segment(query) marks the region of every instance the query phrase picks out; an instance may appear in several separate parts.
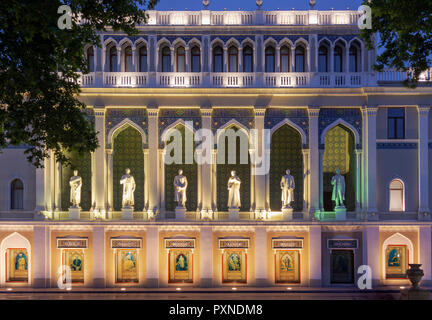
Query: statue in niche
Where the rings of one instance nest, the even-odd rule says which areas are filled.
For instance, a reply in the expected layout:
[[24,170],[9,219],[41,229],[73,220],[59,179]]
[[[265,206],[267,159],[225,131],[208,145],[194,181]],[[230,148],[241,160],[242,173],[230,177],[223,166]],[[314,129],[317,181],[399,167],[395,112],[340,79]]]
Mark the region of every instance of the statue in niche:
[[295,185],[294,178],[291,174],[290,176],[290,171],[288,168],[286,171],[286,175],[283,176],[281,180],[280,184],[282,191],[282,198],[281,196],[282,204],[282,209],[291,208],[291,202],[294,201],[294,191]]
[[340,174],[340,170],[338,167],[336,170],[336,175],[332,177],[331,181],[332,187],[333,185],[332,196],[332,200],[335,201],[335,208],[345,208],[344,204],[345,196],[345,177]]
[[178,206],[181,207],[185,207],[187,198],[186,195],[186,191],[188,184],[187,178],[183,175],[183,171],[181,168],[179,171],[178,169],[178,174],[174,179],[174,201],[177,202]]
[[123,208],[129,208],[134,206],[134,193],[136,186],[136,184],[133,176],[130,175],[130,170],[128,167],[125,171],[125,175],[122,176],[120,182],[123,186],[123,190],[122,203]]
[[74,170],[73,173],[74,174],[70,179],[70,183],[69,181],[70,187],[70,201],[72,204],[72,208],[79,208],[81,200],[82,179],[78,174],[78,170]]
[[241,182],[240,178],[236,175],[236,171],[231,171],[231,176],[228,181],[228,188],[229,192],[228,203],[228,208],[237,209],[241,206],[240,191],[240,186]]

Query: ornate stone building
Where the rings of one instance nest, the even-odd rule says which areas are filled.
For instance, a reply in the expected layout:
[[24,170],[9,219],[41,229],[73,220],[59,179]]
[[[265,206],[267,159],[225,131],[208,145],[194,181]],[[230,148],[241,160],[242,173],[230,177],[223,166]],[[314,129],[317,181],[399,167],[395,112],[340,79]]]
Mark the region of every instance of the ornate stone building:
[[[423,74],[419,88],[406,89],[401,83],[410,74],[388,70],[378,74],[372,70],[376,50],[368,50],[358,35],[358,11],[288,11],[216,12],[205,9],[201,11],[150,12],[148,25],[138,26],[140,33],[134,37],[110,31],[100,34],[102,47],[85,47],[91,73],[82,76],[81,100],[88,105],[87,116],[95,124],[100,146],[95,152],[82,156],[71,154],[73,167],[63,167],[52,157],[45,160],[44,168],[37,169],[27,163],[22,146],[9,146],[0,155],[0,286],[57,287],[60,274],[69,268],[73,285],[89,287],[144,287],[191,286],[202,287],[235,286],[320,286],[357,285],[359,265],[370,265],[374,286],[408,284],[405,273],[409,263],[422,263],[425,274],[424,281],[430,284],[432,279],[430,199],[432,195],[432,174],[429,170],[432,133],[432,91],[430,73]],[[197,143],[181,145],[183,164],[167,164],[167,148],[173,129],[178,129],[182,137],[197,136],[204,128],[214,134],[214,145],[206,151]],[[232,128],[237,133],[235,163],[199,162],[199,158],[217,159],[223,132]],[[295,181],[293,212],[287,215],[281,209],[281,178],[289,168]],[[345,179],[345,214],[334,213],[331,178],[338,168]],[[183,215],[176,209],[173,180],[180,168],[188,179],[186,211]],[[135,183],[133,212],[122,212],[122,186],[119,181],[129,167]],[[241,205],[236,215],[227,206],[228,196],[227,181],[233,169],[241,180]],[[80,211],[70,209],[70,180],[75,168],[82,179]],[[264,174],[256,174],[255,158],[262,155],[263,146],[269,160],[269,170]],[[257,144],[253,140],[253,130],[269,131],[269,142],[260,135]],[[240,141],[247,143],[246,163],[241,163]]]

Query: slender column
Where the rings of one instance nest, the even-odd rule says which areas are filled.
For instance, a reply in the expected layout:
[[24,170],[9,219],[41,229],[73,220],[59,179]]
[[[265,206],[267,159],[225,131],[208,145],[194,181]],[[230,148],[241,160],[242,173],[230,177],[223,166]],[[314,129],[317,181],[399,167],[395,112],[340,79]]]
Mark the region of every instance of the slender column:
[[61,205],[61,177],[62,167],[60,162],[55,161],[55,207],[55,211],[57,212],[62,210]]
[[113,192],[113,149],[106,149],[107,165],[107,209],[109,213],[109,217],[111,218],[112,216],[112,212],[114,211]]
[[305,220],[309,218],[308,215],[310,205],[309,194],[310,190],[309,181],[309,177],[310,173],[309,164],[310,150],[308,149],[302,149],[303,161],[303,217]]
[[121,72],[121,47],[117,47],[116,50],[117,48],[117,72]]
[[319,147],[319,134],[318,130],[319,108],[313,107],[308,108],[309,118],[309,154],[310,152],[309,161],[309,170],[310,170],[308,186],[309,186],[309,214],[313,216],[313,215],[320,207],[320,195],[319,174],[320,170]]
[[238,71],[240,72],[244,72],[243,67],[243,49],[241,46],[238,50]]
[[94,212],[95,208],[96,200],[96,166],[97,168],[96,159],[96,152],[91,152],[91,205],[90,212]]
[[158,169],[160,173],[159,176],[160,177],[158,185],[159,185],[160,205],[160,210],[161,212],[165,212],[165,162],[166,150],[164,149],[159,149],[158,152],[158,156],[159,162],[158,160],[159,165],[159,169]]
[[94,183],[95,181],[95,210],[101,211],[102,215],[106,212],[106,199],[107,189],[106,191],[107,182],[105,154],[105,111],[103,106],[101,107],[95,107],[95,129],[99,143],[99,147],[96,149],[94,158],[95,162],[95,173],[91,172],[95,175]]
[[432,284],[432,267],[431,254],[432,250],[431,243],[432,245],[431,232],[431,226],[419,226],[419,263],[422,264],[422,268],[424,272],[424,276],[422,279],[422,284],[429,286]]
[[419,164],[418,171],[419,169],[419,218],[423,219],[430,213],[429,200],[429,151],[428,147],[429,141],[429,130],[428,126],[430,106],[418,106],[419,114],[419,125],[418,123],[419,130],[418,134],[419,140],[418,154]]
[[359,69],[357,70],[360,72],[367,72],[367,69],[365,65],[365,54],[367,54],[367,51],[365,51],[365,47],[362,41],[361,46],[361,50],[360,59],[361,65]]
[[137,66],[136,59],[136,48],[134,45],[132,48],[132,70],[133,72],[137,72],[138,71],[136,67]]
[[[271,211],[270,202],[270,172],[268,172],[265,176],[265,192],[266,190],[265,197],[265,209],[269,212]],[[266,150],[267,155],[267,159],[271,159],[270,158],[271,149],[267,149],[269,150]]]
[[45,172],[45,168],[36,168],[36,199],[35,216],[41,211],[45,211],[45,197],[44,199],[45,193],[45,181],[44,176]]
[[200,287],[213,287],[213,241],[212,226],[204,226],[200,228],[200,277],[201,275],[200,283]]
[[255,227],[255,282],[257,287],[262,286],[260,287],[268,286],[269,282],[267,278],[267,259],[263,258],[267,256],[267,238],[266,227],[263,227]]
[[[200,212],[202,208],[202,165],[198,164],[197,167],[197,212]],[[198,159],[201,159],[202,155],[202,150],[200,149],[196,149],[196,154]]]
[[175,71],[174,67],[175,69],[175,54],[174,49],[175,48],[171,47],[170,46],[171,64],[170,72],[174,72]]
[[51,168],[51,162],[52,155],[50,151],[48,157],[44,159],[44,204],[46,208],[46,210],[51,212],[52,210],[51,184],[53,183],[52,179]]
[[[55,192],[56,188],[56,162],[54,153],[51,150],[50,163],[50,177],[52,181],[51,180],[50,191],[50,207],[53,212],[54,212],[55,211],[56,207],[55,205],[56,201],[56,196]],[[54,213],[53,214],[53,218],[55,217]]]
[[361,210],[361,163],[362,153],[361,149],[356,149],[355,152],[355,171],[356,169],[355,182],[356,185],[355,189],[356,195],[355,210],[358,216]]
[[330,45],[330,49],[329,62],[329,72],[332,73],[334,72],[334,46],[332,45]]
[[105,288],[105,280],[106,282],[105,275],[105,228],[100,226],[96,227],[96,225],[93,229],[93,287],[98,288]]
[[367,149],[367,165],[368,169],[367,176],[367,185],[368,213],[375,217],[377,211],[376,204],[376,179],[377,175],[376,164],[376,118],[378,107],[366,107],[366,115]]
[[280,47],[279,44],[276,48],[276,57],[275,55],[276,63],[276,72],[280,72],[281,69],[279,68],[281,67],[280,64]]
[[317,225],[315,226],[310,226],[309,229],[309,277],[310,281],[309,286],[312,287],[321,287],[322,283],[321,258],[322,253],[321,250],[322,245],[321,244],[321,226]]
[[323,195],[324,191],[323,180],[323,165],[324,149],[320,149],[319,152],[319,205],[320,211],[323,211],[324,209],[324,204]]
[[228,72],[228,49],[225,45],[223,49],[224,59],[224,66],[223,70],[224,72]]
[[35,226],[33,229],[33,242],[34,246],[33,267],[33,278],[34,276],[33,287],[36,288],[45,288],[49,287],[50,281],[50,230],[48,226]]
[[143,149],[144,161],[144,211],[149,209],[149,181],[150,177],[149,166],[149,149]]
[[373,288],[379,285],[380,281],[380,255],[379,236],[379,227],[375,226],[369,226],[364,228],[363,241],[363,264],[367,265],[371,268],[372,274],[372,284]]
[[256,202],[255,183],[256,176],[255,173],[255,166],[252,160],[256,155],[256,150],[252,149],[249,149],[249,153],[251,161],[250,164],[250,211],[253,212],[256,206]]
[[[205,162],[200,165],[201,169],[201,181],[202,195],[201,193],[202,201],[202,215],[209,214],[207,215],[212,216],[213,208],[212,204],[213,196],[212,198],[213,183],[215,178],[212,173],[213,168],[213,164]],[[202,129],[211,131],[211,109],[201,109],[202,123]],[[212,152],[213,150],[206,149],[205,152]],[[213,161],[213,153],[210,156],[211,161]],[[214,144],[210,145],[213,149]],[[206,153],[206,159],[208,156]]]
[[[265,211],[266,207],[266,176],[270,173],[263,170],[270,167],[268,154],[267,151],[270,151],[270,147],[265,140],[264,133],[265,109],[255,109],[255,124],[258,136],[257,142],[259,143],[255,147],[254,156],[260,158],[261,158],[261,164],[258,163],[259,166],[257,171],[257,167],[254,163],[254,169],[252,172],[255,186],[254,197],[255,210],[260,212]],[[258,154],[261,152],[262,154]]]
[[212,185],[212,203],[213,211],[217,211],[217,149],[213,149],[212,152],[212,158],[213,156],[212,163],[212,178],[213,176]]
[[191,72],[190,67],[190,50],[189,46],[186,46],[185,49],[185,68],[186,72]]
[[159,164],[158,161],[158,126],[157,121],[158,109],[148,109],[148,115],[149,119],[148,126],[149,157],[149,162],[148,160],[149,168],[148,182],[149,186],[149,205],[148,212],[151,216],[159,210],[158,187]]
[[146,228],[146,270],[147,276],[146,287],[159,287],[159,255],[158,257],[159,249],[159,234],[158,227],[154,226],[150,226]]
[[291,49],[291,72],[295,72],[295,46],[292,46]]

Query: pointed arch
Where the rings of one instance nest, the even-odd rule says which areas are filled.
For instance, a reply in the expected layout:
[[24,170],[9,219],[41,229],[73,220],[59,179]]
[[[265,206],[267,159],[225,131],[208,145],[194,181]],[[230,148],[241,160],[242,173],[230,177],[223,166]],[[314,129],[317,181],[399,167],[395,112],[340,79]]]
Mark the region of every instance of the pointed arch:
[[165,128],[161,135],[161,142],[165,142],[166,138],[169,134],[171,130],[175,129],[178,125],[181,125],[188,129],[194,134],[195,134],[195,130],[192,124],[192,127],[188,121],[184,121],[184,119],[177,119],[177,120]]
[[215,46],[220,45],[223,49],[224,45],[224,42],[218,37],[217,37],[211,41],[210,43],[210,47],[212,50]]
[[237,47],[238,48],[240,48],[240,42],[236,39],[233,37],[230,38],[230,39],[226,41],[226,46],[227,48],[233,45]]
[[176,38],[172,43],[172,47],[174,48],[177,48],[178,46],[182,46],[186,48],[187,47],[187,43],[181,38],[180,37]]
[[125,47],[129,45],[132,47],[134,46],[133,42],[127,37],[125,37],[119,41],[118,45],[121,47],[125,46]]
[[299,44],[304,46],[304,48],[308,50],[309,43],[308,42],[305,38],[301,37],[299,38],[294,42],[294,46],[297,47]]
[[117,47],[119,45],[117,41],[114,38],[110,37],[106,39],[103,43],[104,47],[105,47],[111,43],[111,42]]
[[171,47],[171,43],[166,37],[162,37],[161,39],[157,41],[156,46],[158,49],[158,50],[160,49],[162,45],[166,44],[169,47]]
[[327,132],[338,125],[341,125],[351,130],[354,135],[356,145],[360,144],[360,135],[358,131],[350,124],[341,118],[339,118],[325,128],[321,134],[320,140],[320,144],[324,144],[325,140],[325,135],[326,137]]
[[142,143],[143,145],[147,143],[147,136],[143,129],[134,122],[129,119],[130,118],[126,118],[109,130],[107,137],[107,144],[113,148],[113,141],[115,136],[119,130],[121,130],[120,131],[128,126],[130,126],[137,130],[141,135],[142,139]]
[[244,46],[249,44],[253,49],[255,48],[255,44],[253,40],[249,37],[246,37],[243,41],[242,39],[241,46],[241,47],[245,47]]
[[143,45],[147,46],[148,48],[148,41],[142,37],[138,37],[140,38],[137,38],[133,44],[133,46],[137,47],[137,48]]
[[390,236],[386,239],[384,241],[382,247],[382,265],[383,277],[386,278],[385,263],[386,254],[385,254],[387,246],[392,245],[406,245],[408,249],[408,263],[414,263],[414,247],[412,242],[409,238],[398,232],[396,232],[396,233]]
[[339,36],[338,38],[334,40],[333,45],[334,46],[338,43],[336,42],[340,42],[339,41],[343,43],[345,48],[346,48],[348,44],[346,40],[342,37]]
[[218,142],[221,135],[224,131],[232,127],[237,127],[241,132],[245,133],[248,138],[249,144],[250,142],[250,133],[248,128],[244,125],[239,122],[235,119],[232,119],[226,123],[219,128],[217,129],[216,142]]
[[288,118],[286,118],[284,119],[272,127],[270,131],[271,136],[273,136],[274,132],[275,132],[280,128],[285,125],[287,125],[297,130],[299,133],[301,137],[301,140],[303,145],[307,144],[307,136],[303,129],[299,126],[293,122]]
[[332,44],[331,40],[326,37],[324,37],[318,41],[318,48],[322,43],[323,45],[323,43],[328,45],[330,48],[332,45]]
[[32,266],[32,259],[31,254],[32,254],[30,241],[24,236],[17,232],[13,232],[13,233],[5,237],[2,241],[0,245],[0,254],[1,252],[0,261],[0,270],[2,270],[0,278],[1,284],[3,286],[5,285],[7,276],[5,271],[6,269],[6,253],[8,249],[18,248],[26,249],[27,253],[28,268],[27,271],[28,279],[27,283],[31,286],[32,278],[32,274],[31,270]]
[[202,44],[200,40],[198,38],[194,37],[187,42],[187,46],[191,47],[195,45],[199,46],[201,49]]
[[267,38],[264,42],[263,47],[265,48],[268,47],[266,46],[270,44],[272,45],[276,48],[278,46],[278,42],[272,37]]
[[289,47],[291,49],[294,45],[294,43],[287,37],[285,37],[279,41],[279,46],[281,47],[285,45]]

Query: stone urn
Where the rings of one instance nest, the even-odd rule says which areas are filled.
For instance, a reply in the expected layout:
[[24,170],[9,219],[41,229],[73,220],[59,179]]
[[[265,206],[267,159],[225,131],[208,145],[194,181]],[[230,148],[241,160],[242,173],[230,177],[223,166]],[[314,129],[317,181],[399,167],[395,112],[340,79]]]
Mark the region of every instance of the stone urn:
[[406,273],[408,277],[408,278],[412,284],[412,290],[417,290],[419,289],[419,285],[424,274],[423,270],[421,269],[420,268],[422,264],[409,264],[410,269],[407,270]]

